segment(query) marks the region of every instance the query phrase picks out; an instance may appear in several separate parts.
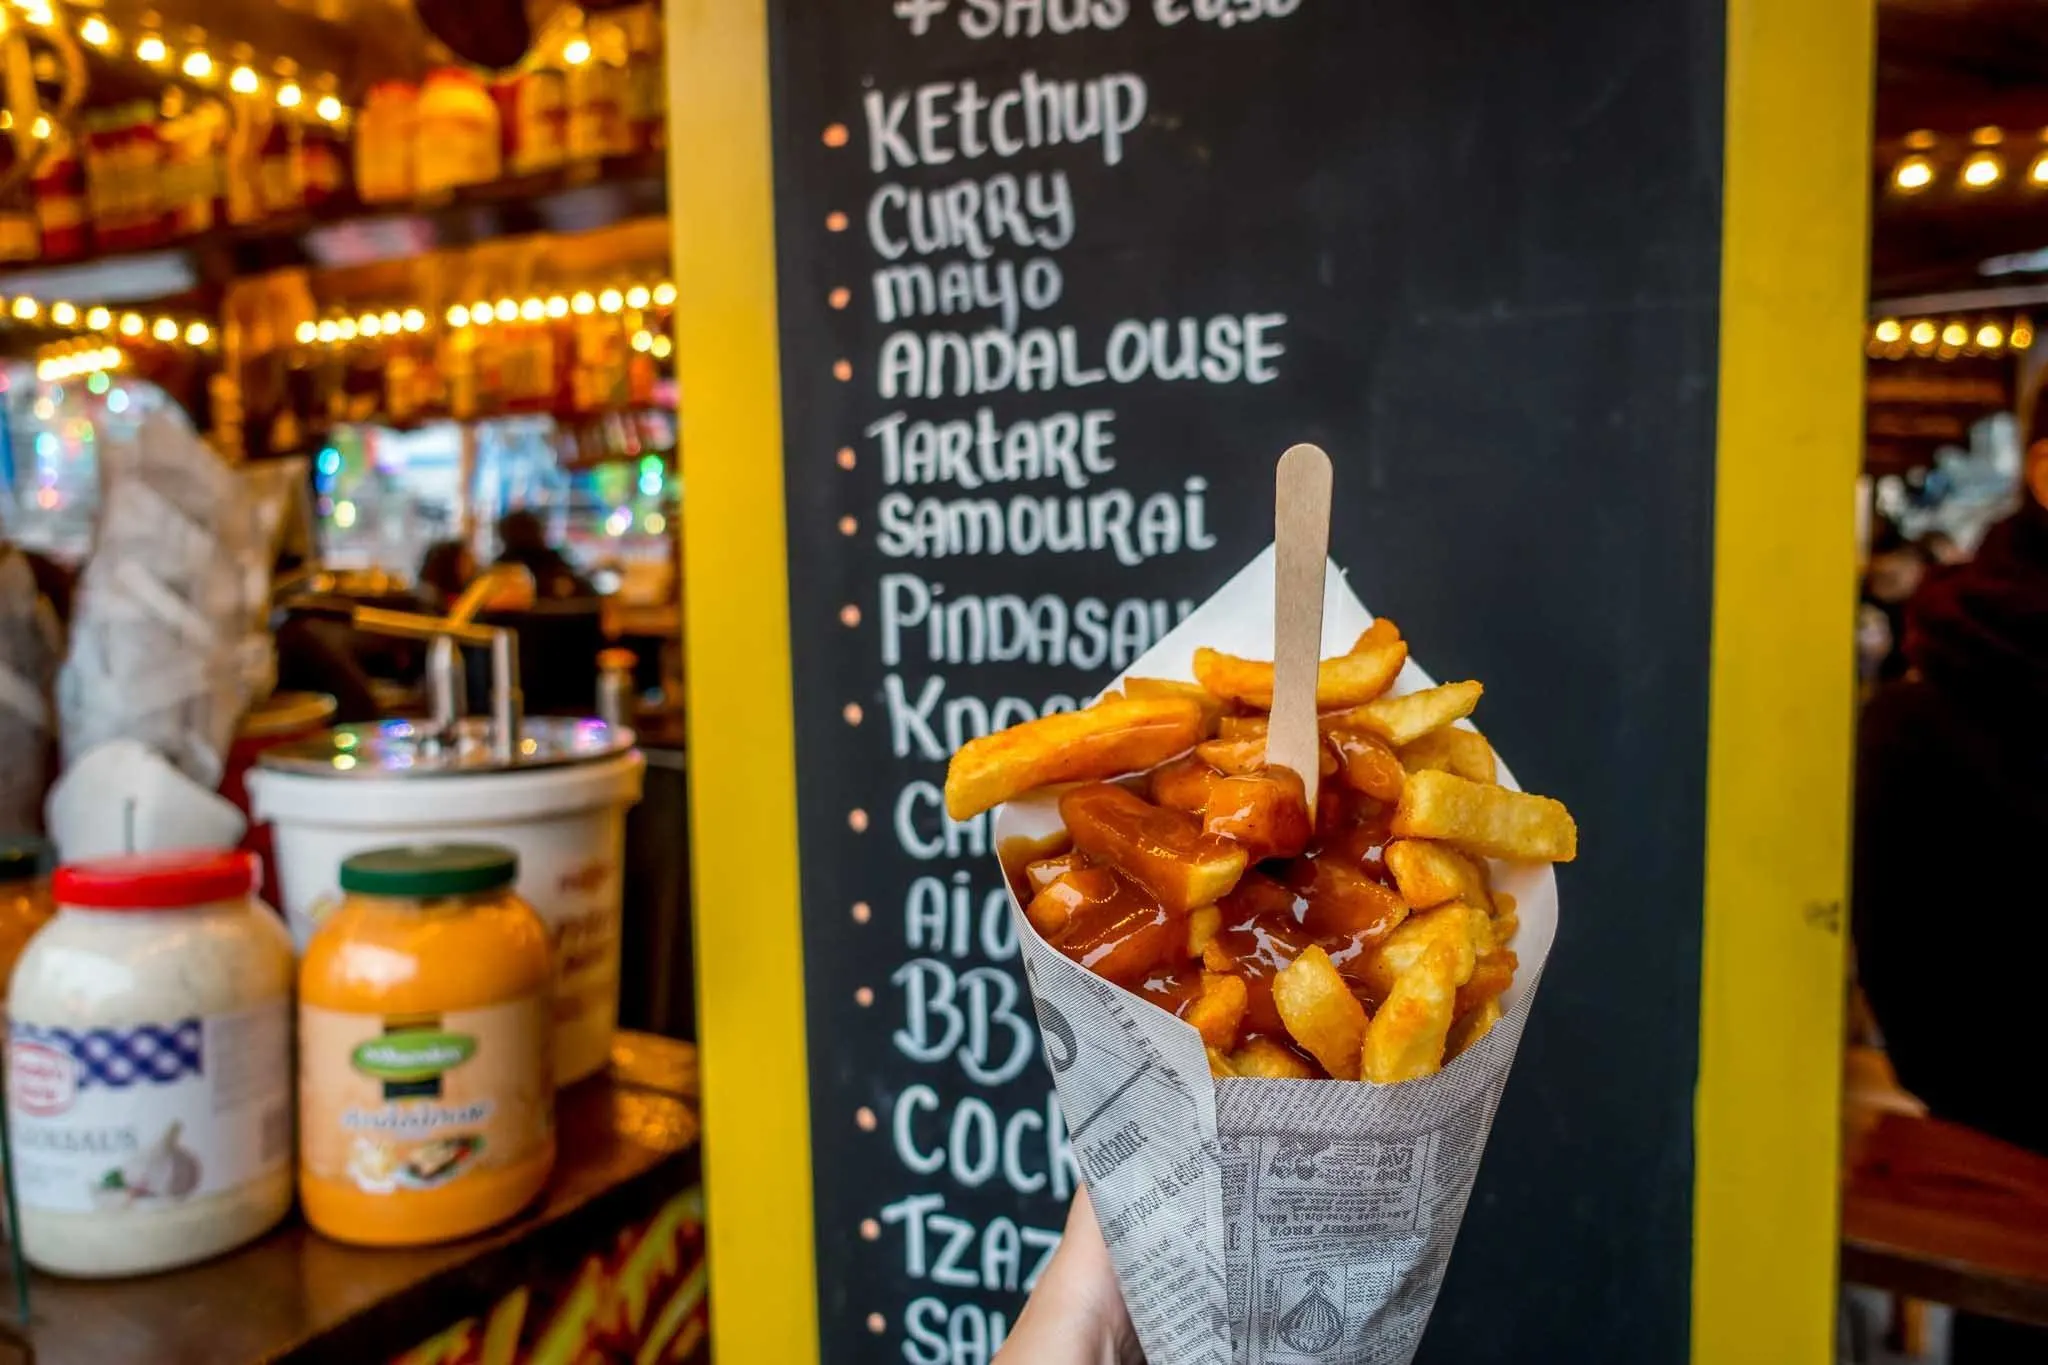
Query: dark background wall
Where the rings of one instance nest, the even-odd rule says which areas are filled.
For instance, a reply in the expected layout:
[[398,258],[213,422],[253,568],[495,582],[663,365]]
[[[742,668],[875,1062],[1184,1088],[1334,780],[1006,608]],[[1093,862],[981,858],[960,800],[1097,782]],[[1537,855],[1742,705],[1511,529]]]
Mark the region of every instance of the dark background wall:
[[[826,1361],[906,1359],[903,1321],[920,1297],[1012,1315],[1021,1295],[909,1275],[900,1225],[865,1240],[860,1223],[910,1193],[940,1193],[949,1217],[1058,1227],[1059,1199],[906,1170],[889,1137],[906,1086],[987,1102],[999,1116],[1044,1104],[1049,1087],[1036,1063],[1004,1085],[980,1085],[956,1057],[920,1063],[890,1042],[906,1020],[904,908],[914,878],[966,873],[977,904],[996,885],[990,860],[971,851],[929,862],[909,856],[889,818],[908,783],[939,780],[943,763],[892,752],[888,675],[912,694],[939,675],[951,697],[1086,695],[1118,667],[884,662],[879,582],[903,572],[963,593],[1201,599],[1270,538],[1272,460],[1292,441],[1319,441],[1338,463],[1333,551],[1369,605],[1396,618],[1434,673],[1488,682],[1479,721],[1526,784],[1568,801],[1584,832],[1582,859],[1560,873],[1564,920],[1421,1359],[1425,1361],[1682,1361],[1688,1332],[1714,437],[1724,13],[1712,3],[1510,6],[1473,0],[1305,1],[1290,15],[1227,28],[1193,21],[1162,30],[1142,2],[1119,30],[972,43],[956,32],[958,2],[920,38],[887,7],[774,4],[778,238],[821,1324]],[[1279,378],[1264,385],[1160,383],[913,402],[879,395],[875,369],[886,335],[992,326],[990,314],[885,324],[874,313],[864,209],[880,183],[924,186],[1027,170],[1066,172],[1077,208],[1075,240],[1055,253],[1065,295],[1022,326],[1072,326],[1092,357],[1117,319],[1281,312]],[[1117,469],[1094,484],[1145,496],[1206,478],[1205,524],[1217,543],[1126,566],[1109,553],[892,558],[875,537],[884,495],[968,497],[953,487],[888,488],[868,424],[892,411],[943,420],[986,405],[1004,422],[1070,409],[1114,409]],[[1129,70],[1147,82],[1149,114],[1113,168],[1093,145],[874,173],[860,96],[971,76],[992,92],[1029,70],[1063,80]],[[977,945],[951,969],[1016,969]],[[1043,481],[974,496],[1064,495]]]

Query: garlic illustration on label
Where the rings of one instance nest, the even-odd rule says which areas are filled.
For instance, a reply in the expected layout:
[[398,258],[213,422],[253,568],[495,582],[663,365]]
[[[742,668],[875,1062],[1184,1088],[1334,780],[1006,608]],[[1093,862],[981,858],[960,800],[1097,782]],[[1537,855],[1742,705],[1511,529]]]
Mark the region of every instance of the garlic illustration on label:
[[202,1172],[199,1158],[180,1143],[183,1124],[173,1120],[154,1141],[143,1148],[122,1167],[109,1169],[102,1177],[96,1192],[103,1202],[123,1206],[147,1198],[183,1199],[198,1187]]

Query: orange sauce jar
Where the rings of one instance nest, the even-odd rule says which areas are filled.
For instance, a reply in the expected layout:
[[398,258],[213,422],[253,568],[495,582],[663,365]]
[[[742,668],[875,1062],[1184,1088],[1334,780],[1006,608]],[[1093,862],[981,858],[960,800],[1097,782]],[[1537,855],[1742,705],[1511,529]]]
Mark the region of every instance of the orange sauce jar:
[[415,1245],[468,1236],[512,1217],[541,1193],[555,1160],[551,1040],[552,968],[547,930],[534,910],[512,892],[518,861],[510,850],[486,844],[376,849],[347,858],[339,875],[345,900],[312,937],[300,967],[299,1197],[310,1225],[333,1240],[372,1246]]

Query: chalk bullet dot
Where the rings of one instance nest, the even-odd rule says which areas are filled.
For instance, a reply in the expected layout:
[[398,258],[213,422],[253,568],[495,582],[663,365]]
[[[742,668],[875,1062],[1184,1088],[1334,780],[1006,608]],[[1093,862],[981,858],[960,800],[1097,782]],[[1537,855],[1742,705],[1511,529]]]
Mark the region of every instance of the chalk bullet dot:
[[839,382],[848,382],[852,378],[853,370],[850,361],[843,359],[836,360],[832,368],[833,375]]
[[837,464],[844,470],[851,470],[855,468],[857,461],[856,453],[852,447],[848,446],[840,449],[837,453]]
[[859,833],[865,832],[869,826],[869,818],[864,809],[855,808],[849,812],[847,819],[849,826],[854,832]]
[[852,536],[857,533],[858,525],[857,521],[853,516],[849,515],[841,518],[838,523],[838,529],[843,536]]
[[834,123],[823,129],[822,140],[825,146],[836,149],[846,146],[850,139],[849,129],[842,123]]
[[860,1227],[860,1234],[863,1239],[871,1242],[878,1240],[881,1234],[880,1224],[874,1219],[870,1218],[862,1220]]
[[878,1125],[878,1121],[874,1111],[866,1106],[862,1106],[856,1111],[855,1120],[858,1127],[864,1132],[874,1132]]
[[874,993],[871,988],[863,986],[856,991],[855,996],[856,1004],[863,1008],[871,1007],[874,1000]]
[[849,604],[841,608],[839,615],[840,622],[848,628],[857,627],[861,619],[860,609],[855,605]]
[[857,726],[861,724],[864,718],[863,708],[857,703],[848,702],[842,709],[842,717],[849,726]]
[[851,909],[853,919],[858,923],[865,924],[870,921],[872,914],[871,906],[866,901],[854,903]]
[[868,1316],[867,1325],[871,1333],[878,1335],[882,1334],[886,1329],[886,1321],[881,1313],[872,1313]]
[[851,297],[851,291],[844,287],[836,287],[828,294],[828,304],[834,311],[843,310],[849,305]]
[[827,230],[834,233],[844,232],[848,225],[848,219],[845,213],[838,211],[833,211],[827,215],[825,222]]

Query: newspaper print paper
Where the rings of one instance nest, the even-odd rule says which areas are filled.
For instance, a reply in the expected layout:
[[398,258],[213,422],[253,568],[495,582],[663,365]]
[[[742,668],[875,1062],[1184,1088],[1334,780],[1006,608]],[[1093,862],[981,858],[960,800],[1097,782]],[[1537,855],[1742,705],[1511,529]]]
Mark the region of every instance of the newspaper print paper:
[[[1395,1086],[1210,1077],[1200,1038],[1190,1026],[1090,973],[1045,944],[1014,905],[1047,1055],[1074,1146],[1150,1365],[1406,1365],[1416,1350],[1443,1275],[1490,1127],[1556,928],[1557,892],[1550,867],[1494,863],[1494,886],[1517,901],[1519,970],[1493,1030],[1436,1077]],[[1204,645],[1255,658],[1272,657],[1273,550],[1267,549],[1123,675],[1191,680],[1194,650]],[[1323,653],[1343,653],[1373,618],[1333,564],[1327,573]],[[995,839],[1042,838],[1060,831],[1055,797],[1036,795],[998,810]],[[1393,689],[1401,694],[1434,685],[1412,659]],[[1503,762],[1499,780],[1516,785]]]

